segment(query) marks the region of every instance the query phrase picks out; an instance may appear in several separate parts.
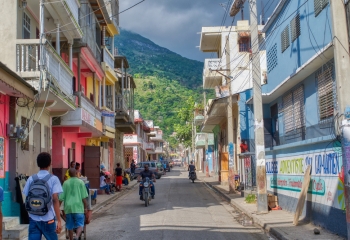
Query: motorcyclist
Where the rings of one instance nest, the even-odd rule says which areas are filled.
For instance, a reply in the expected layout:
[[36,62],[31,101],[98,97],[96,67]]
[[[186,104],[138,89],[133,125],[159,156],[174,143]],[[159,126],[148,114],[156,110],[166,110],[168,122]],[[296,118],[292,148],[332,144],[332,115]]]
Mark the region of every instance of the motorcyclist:
[[190,173],[193,172],[195,172],[196,168],[194,164],[193,165],[193,161],[191,161],[189,166],[188,167],[189,174],[188,177],[190,177]]
[[[155,192],[155,188],[153,183],[156,182],[155,176],[153,172],[149,170],[149,165],[147,164],[145,164],[144,169],[145,170],[141,171],[138,177],[138,181],[142,180],[143,181],[148,177],[150,180],[152,196],[152,199],[154,199]],[[143,188],[142,181],[139,187],[139,190],[140,200],[143,200],[143,197],[142,192]],[[153,178],[153,182],[152,182],[152,180]]]

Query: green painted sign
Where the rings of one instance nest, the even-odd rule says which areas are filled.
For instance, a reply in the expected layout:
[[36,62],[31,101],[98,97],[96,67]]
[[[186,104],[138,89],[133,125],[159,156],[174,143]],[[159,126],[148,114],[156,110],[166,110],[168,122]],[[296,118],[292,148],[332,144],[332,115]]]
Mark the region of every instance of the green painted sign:
[[[280,176],[276,177],[271,177],[270,180],[270,187],[273,188],[287,190],[299,192],[301,191],[303,180],[303,176]],[[308,192],[309,193],[317,195],[325,195],[325,182],[323,179],[319,178],[311,178],[309,187]]]

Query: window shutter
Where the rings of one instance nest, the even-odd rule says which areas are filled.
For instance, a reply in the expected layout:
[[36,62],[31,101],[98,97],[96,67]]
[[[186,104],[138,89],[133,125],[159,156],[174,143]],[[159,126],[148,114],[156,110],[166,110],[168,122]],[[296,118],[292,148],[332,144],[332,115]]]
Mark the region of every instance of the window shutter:
[[278,64],[277,57],[277,44],[275,44],[268,50],[267,55],[267,68],[269,74]]
[[289,24],[288,27],[287,25],[283,31],[282,30],[281,37],[281,48],[282,54],[290,45],[289,28]]
[[284,121],[285,133],[287,133],[293,130],[294,129],[294,125],[293,106],[293,96],[291,91],[290,93],[284,96],[283,99],[284,117]]
[[319,120],[321,121],[333,116],[334,114],[334,106],[335,98],[333,82],[333,65],[329,63],[325,65],[316,73],[316,79],[318,87],[318,94],[319,116]]
[[291,32],[291,39],[293,43],[298,37],[299,37],[301,33],[300,28],[300,15],[299,13],[291,20],[290,24]]
[[315,16],[316,18],[327,5],[329,2],[329,0],[314,0],[314,10]]
[[293,104],[294,120],[295,130],[300,129],[304,127],[304,91],[303,86],[299,86],[294,92],[293,90]]

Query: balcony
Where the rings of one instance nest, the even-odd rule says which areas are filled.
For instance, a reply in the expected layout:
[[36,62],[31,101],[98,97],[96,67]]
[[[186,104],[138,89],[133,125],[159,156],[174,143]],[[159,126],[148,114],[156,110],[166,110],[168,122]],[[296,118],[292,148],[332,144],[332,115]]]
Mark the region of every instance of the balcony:
[[115,75],[114,70],[114,58],[111,53],[110,53],[106,47],[104,47],[103,46],[102,51],[103,49],[102,60],[106,65],[109,69],[107,69],[114,73]]
[[137,134],[124,134],[123,139],[123,144],[126,145],[138,145],[143,146],[143,141],[140,137],[139,138]]
[[161,133],[155,132],[154,137],[150,137],[151,142],[152,141],[159,142],[163,142],[164,141],[162,136],[164,135]]
[[102,121],[102,116],[101,111],[94,106],[92,102],[83,95],[81,98],[81,107],[87,111],[89,113],[95,118],[100,121]]
[[[43,60],[47,71],[46,74],[46,81],[43,83],[48,85],[49,81],[56,87],[67,97],[74,101],[72,81],[74,75],[73,73],[61,57],[57,53],[55,49],[46,41],[44,39],[44,47]],[[40,60],[39,47],[39,39],[18,39],[16,46],[16,70],[19,75],[26,79],[31,80],[29,83],[36,89],[39,90],[39,81],[40,71],[39,66]]]
[[206,146],[207,138],[207,134],[205,133],[197,133],[195,140],[195,147],[198,148],[204,148]]
[[155,151],[155,146],[153,142],[144,142],[144,149],[148,151],[152,151],[151,152]]
[[204,121],[204,110],[202,109],[196,109],[194,115],[194,125],[197,126],[201,125]]
[[103,122],[102,120],[103,125],[113,129],[115,129],[115,118],[113,117],[109,117],[103,116]]
[[215,71],[209,71],[211,70],[215,70],[220,69],[223,64],[220,58],[216,59],[205,59],[203,74],[203,88],[206,89],[213,89],[217,86],[222,85],[222,75],[221,75]]
[[163,147],[156,147],[154,151],[154,153],[158,154],[159,152],[159,154],[163,153]]
[[[81,28],[79,24],[79,16],[80,0],[63,0],[59,1],[55,0],[45,0],[45,17],[48,21],[44,25],[50,25],[54,23],[53,19],[57,20],[60,24],[60,28],[63,34],[68,39],[78,39],[82,37],[83,33]],[[35,19],[39,19],[40,13],[40,0],[31,0],[27,2],[27,10],[31,11],[36,17]]]
[[110,110],[114,109],[113,108],[113,95],[107,95],[106,98],[106,107]]
[[128,111],[128,106],[127,99],[121,95],[117,95],[116,98],[116,112],[120,112],[127,113]]

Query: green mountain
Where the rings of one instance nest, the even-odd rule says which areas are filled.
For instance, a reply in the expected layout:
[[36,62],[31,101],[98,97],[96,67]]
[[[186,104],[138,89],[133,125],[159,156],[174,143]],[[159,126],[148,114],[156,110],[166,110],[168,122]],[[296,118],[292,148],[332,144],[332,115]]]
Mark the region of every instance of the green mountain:
[[127,57],[130,66],[129,73],[133,75],[136,82],[135,103],[135,109],[139,109],[145,120],[146,119],[154,120],[154,123],[162,128],[166,137],[174,131],[174,124],[187,124],[181,121],[178,115],[180,109],[184,108],[188,99],[192,97],[194,101],[201,102],[203,98],[202,79],[203,63],[198,61],[187,59],[165,48],[159,46],[148,39],[138,34],[122,29],[120,35],[115,38],[115,45],[118,49],[119,54]]

